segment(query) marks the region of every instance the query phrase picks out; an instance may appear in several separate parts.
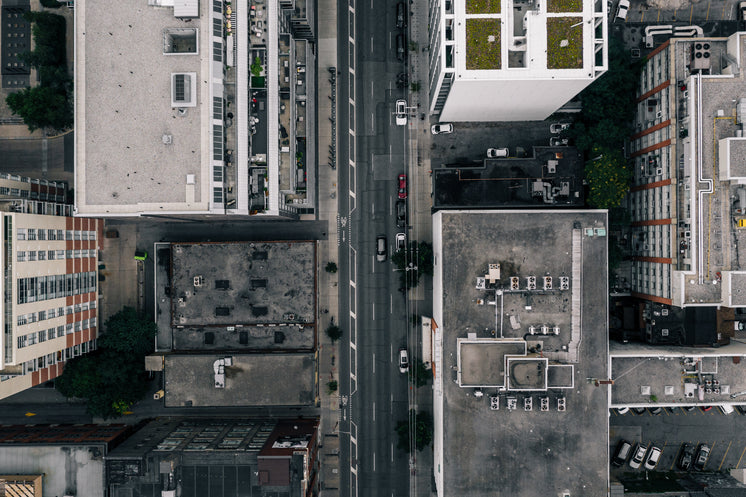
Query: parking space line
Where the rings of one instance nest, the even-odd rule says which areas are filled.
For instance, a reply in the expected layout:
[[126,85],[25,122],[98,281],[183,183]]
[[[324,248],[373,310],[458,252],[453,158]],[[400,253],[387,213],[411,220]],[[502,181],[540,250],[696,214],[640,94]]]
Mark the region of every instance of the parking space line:
[[706,21],[710,20],[709,19],[709,16],[711,4],[711,0],[709,0],[708,3],[708,5],[706,17]]
[[640,22],[642,22],[640,23],[644,22],[644,19],[645,11],[642,11],[641,16]]
[[681,442],[679,448],[676,453],[671,465],[670,470],[673,470],[680,453],[684,444],[684,442]]
[[746,454],[746,447],[745,445],[743,450],[736,466],[736,470],[737,469],[740,467],[741,461],[744,455],[745,452]]
[[677,20],[676,19],[677,13],[677,9],[674,9],[673,17],[673,21]]
[[729,451],[732,441],[730,441],[726,450],[725,454],[722,459],[720,465],[718,466],[718,470],[719,472],[721,468]]
[[727,5],[727,2],[724,2],[723,7],[723,9],[721,17],[722,20],[726,20],[726,13],[725,13]]
[[660,14],[661,12],[659,7],[658,11],[657,20],[656,22],[660,22]]
[[689,22],[691,25],[693,14],[693,6],[692,4],[690,11],[690,17]]

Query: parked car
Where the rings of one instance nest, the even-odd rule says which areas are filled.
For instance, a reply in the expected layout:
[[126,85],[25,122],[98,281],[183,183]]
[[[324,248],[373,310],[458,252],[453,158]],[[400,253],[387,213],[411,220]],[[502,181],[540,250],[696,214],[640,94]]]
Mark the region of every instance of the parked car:
[[403,200],[398,200],[396,203],[397,227],[400,228],[404,228],[406,225],[406,219],[407,215],[406,210],[406,202]]
[[691,446],[685,443],[682,447],[680,457],[679,455],[678,465],[681,470],[686,471],[690,469],[692,461],[693,454],[693,450]]
[[407,174],[398,174],[398,199],[407,199]]
[[661,454],[661,450],[657,447],[653,446],[648,453],[647,457],[644,464],[645,469],[650,470],[654,470],[657,464]]
[[620,467],[627,462],[632,448],[631,443],[623,439],[621,439],[618,444],[612,459],[611,463],[613,466]]
[[645,413],[646,412],[645,408],[637,407],[636,408],[632,408],[632,411],[638,415],[641,415]]
[[406,248],[406,237],[405,233],[397,233],[395,238],[396,242],[396,249],[397,251],[402,250]]
[[399,348],[399,367],[400,373],[407,373],[409,365],[408,358],[408,353],[406,348]]
[[663,411],[661,407],[657,406],[650,409],[651,414],[656,415],[660,415],[662,412]]
[[693,465],[696,470],[703,470],[707,462],[710,453],[710,449],[708,445],[704,444],[700,444],[694,461]]
[[490,158],[507,158],[509,155],[509,149],[507,148],[489,148],[487,151],[487,157]]
[[736,406],[735,406],[738,413],[742,415],[746,415],[746,406],[738,405]]
[[404,2],[398,2],[396,9],[396,26],[398,29],[402,29],[406,27],[406,13],[405,6]]
[[431,132],[433,135],[442,134],[448,134],[453,133],[454,127],[452,123],[439,123],[431,126]]
[[554,123],[550,125],[550,132],[553,134],[557,134],[570,128],[571,124],[572,123]]
[[[406,52],[406,42],[404,34],[398,34],[396,38],[396,47],[397,59],[401,62],[405,62]],[[621,0],[626,1],[628,0]]]
[[616,19],[620,20],[625,21],[630,5],[629,0],[620,0],[617,10]]
[[569,139],[567,138],[551,137],[553,138],[550,138],[549,146],[552,147],[569,146]]
[[647,447],[638,443],[636,447],[633,455],[629,462],[629,466],[634,469],[638,469],[643,461],[645,457],[647,451]]
[[703,412],[709,412],[712,408],[712,406],[702,406],[700,407]]
[[720,405],[719,407],[723,414],[726,415],[732,414],[734,411],[734,407],[726,404],[727,405]]
[[387,240],[385,235],[378,235],[376,239],[376,258],[378,262],[385,262],[387,255]]
[[627,414],[630,410],[628,407],[617,408],[617,412],[619,415],[623,415]]
[[395,106],[396,125],[402,126],[407,124],[407,110],[406,112],[407,103],[404,99],[400,99],[396,101]]
[[695,408],[695,406],[684,406],[681,408],[687,412],[692,412]]

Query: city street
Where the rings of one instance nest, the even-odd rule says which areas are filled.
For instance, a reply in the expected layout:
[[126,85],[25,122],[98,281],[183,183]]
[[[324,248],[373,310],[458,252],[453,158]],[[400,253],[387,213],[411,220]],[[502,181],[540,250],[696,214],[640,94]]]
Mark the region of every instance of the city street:
[[[398,371],[398,348],[407,347],[411,354],[418,345],[408,340],[410,295],[399,292],[399,277],[390,261],[394,248],[396,232],[408,233],[408,229],[397,229],[395,209],[399,174],[408,172],[408,126],[396,126],[394,115],[395,100],[406,98],[406,90],[397,88],[396,77],[406,66],[396,58],[396,3],[363,2],[339,3],[338,60],[352,62],[350,66],[339,65],[337,102],[351,102],[339,105],[337,114],[338,130],[339,238],[340,324],[345,333],[340,349],[340,391],[342,410],[340,425],[340,442],[341,488],[349,491],[349,495],[409,495],[409,461],[407,454],[397,448],[396,423],[406,419],[411,399],[407,375]],[[387,243],[386,261],[376,261],[376,238],[385,234]]]

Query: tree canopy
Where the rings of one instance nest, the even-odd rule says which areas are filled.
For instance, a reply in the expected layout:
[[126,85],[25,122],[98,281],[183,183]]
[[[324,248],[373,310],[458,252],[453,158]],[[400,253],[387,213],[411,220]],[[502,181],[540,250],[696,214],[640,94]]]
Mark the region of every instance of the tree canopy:
[[70,105],[65,94],[55,91],[52,87],[38,86],[31,88],[26,88],[18,92],[9,94],[6,98],[6,103],[13,113],[23,118],[30,131],[49,126],[56,129],[61,129],[71,126],[73,122]]
[[585,177],[589,187],[588,203],[591,207],[605,209],[619,207],[622,201],[629,190],[630,182],[632,175],[620,150],[605,149],[595,146],[590,155],[595,157],[585,164]]
[[[409,412],[409,419],[404,421],[399,421],[394,429],[398,435],[398,448],[410,453],[413,445],[419,452],[424,450],[432,441],[434,427],[432,414],[422,411],[417,414],[413,408]],[[415,439],[412,445],[411,434],[414,434]],[[410,426],[413,428],[411,431]]]
[[56,379],[55,388],[66,397],[87,398],[87,411],[92,415],[107,418],[122,415],[130,406],[143,397],[147,390],[147,377],[144,367],[144,357],[153,350],[153,340],[157,332],[157,327],[153,321],[138,315],[134,308],[127,307],[107,320],[104,326],[105,331],[98,340],[99,347],[96,351],[72,359],[66,362],[61,376]]

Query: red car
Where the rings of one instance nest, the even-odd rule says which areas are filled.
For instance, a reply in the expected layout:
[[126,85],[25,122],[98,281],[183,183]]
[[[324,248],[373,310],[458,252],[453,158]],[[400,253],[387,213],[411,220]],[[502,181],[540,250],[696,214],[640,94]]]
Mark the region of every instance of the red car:
[[400,174],[398,177],[398,181],[399,185],[398,190],[398,199],[407,199],[407,178],[406,174]]

